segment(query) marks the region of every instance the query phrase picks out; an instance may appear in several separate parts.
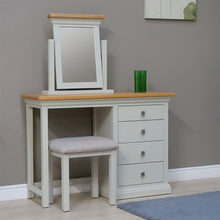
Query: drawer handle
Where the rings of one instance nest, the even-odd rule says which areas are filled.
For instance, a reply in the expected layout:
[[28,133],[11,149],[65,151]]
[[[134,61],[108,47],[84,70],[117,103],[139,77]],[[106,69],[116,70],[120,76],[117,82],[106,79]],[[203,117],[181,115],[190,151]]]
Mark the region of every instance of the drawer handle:
[[144,117],[146,113],[145,111],[141,111],[141,116],[143,116]]
[[145,156],[145,151],[141,151],[141,156]]
[[145,177],[145,172],[142,172],[140,173],[141,177]]
[[143,136],[146,132],[146,130],[144,129],[143,130],[142,128],[141,133]]

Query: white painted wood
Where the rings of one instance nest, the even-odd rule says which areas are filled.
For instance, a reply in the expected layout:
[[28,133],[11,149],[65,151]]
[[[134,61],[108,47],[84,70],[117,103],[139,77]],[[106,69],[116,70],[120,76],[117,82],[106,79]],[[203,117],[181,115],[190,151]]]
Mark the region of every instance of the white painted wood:
[[106,89],[108,90],[100,89],[95,89],[97,90],[93,89],[95,90],[60,90],[50,91],[46,90],[42,91],[42,94],[55,95],[61,95],[76,94],[110,94],[114,93],[114,90]]
[[128,186],[118,187],[117,195],[117,199],[123,199],[139,197],[156,195],[165,194],[171,193],[171,188],[169,184],[159,183],[154,183],[152,184],[148,184],[132,185]]
[[92,157],[91,160],[91,195],[93,198],[97,198],[99,195],[99,183],[98,179],[99,173],[98,171],[99,167],[99,158],[97,157]]
[[[44,133],[44,137],[42,136],[41,148],[43,149],[41,153],[46,152],[42,158],[47,170],[48,162],[48,154],[46,158],[45,156],[48,152],[48,117],[47,113],[48,109],[79,108],[86,108],[88,107],[95,108],[94,113],[94,134],[106,137],[111,138],[122,146],[126,145],[134,144],[136,150],[134,150],[134,157],[130,154],[125,153],[125,158],[123,159],[127,165],[132,166],[132,164],[137,163],[141,165],[147,164],[154,161],[139,161],[134,162],[135,154],[139,150],[139,155],[140,153],[139,144],[150,143],[157,144],[155,143],[163,142],[163,153],[159,150],[154,149],[155,151],[154,156],[150,156],[150,160],[154,160],[157,156],[161,158],[161,154],[163,154],[161,161],[164,161],[164,165],[159,172],[162,172],[163,178],[160,184],[157,183],[151,184],[140,183],[134,187],[136,188],[140,187],[139,193],[145,191],[149,194],[154,193],[156,194],[160,192],[167,192],[168,180],[167,178],[168,166],[168,104],[169,98],[165,97],[149,98],[144,98],[131,98],[107,99],[85,100],[65,100],[47,101],[25,100],[26,105],[32,108],[39,108],[43,114],[41,127],[43,127],[41,132]],[[126,109],[126,114],[129,112],[136,111],[139,106],[155,107],[161,106],[163,113],[161,117],[161,110],[159,111],[155,110],[160,116],[156,115],[148,120],[134,120],[128,116],[127,121],[119,122],[119,109]],[[101,168],[99,177],[100,179],[100,194],[109,198],[109,175],[108,166],[109,166],[107,158],[102,157],[100,161],[100,166]],[[135,195],[136,193],[128,191],[133,189],[134,185],[128,186],[126,182],[124,186],[117,186],[117,193],[122,193],[124,197],[131,195]],[[82,154],[70,155],[71,158],[87,157],[109,155],[107,152],[99,152],[99,154]],[[146,126],[150,129],[150,138],[148,137],[149,133],[141,134],[140,133]],[[49,192],[46,193],[42,191],[42,198],[44,194],[49,198]],[[117,176],[120,177],[119,171],[119,167],[117,167]],[[42,179],[42,189],[46,181]],[[128,124],[132,124],[132,132],[130,128]],[[138,135],[134,134],[139,129]],[[45,172],[44,166],[42,167],[44,174]],[[158,185],[153,189],[152,185]],[[160,120],[154,119],[162,117]],[[140,196],[137,192],[136,196]]]
[[123,165],[119,165],[118,170],[119,177],[118,178],[118,182],[119,186],[133,185],[137,184],[152,183],[156,183],[163,182],[163,162],[158,162],[154,163],[145,163],[139,164]]
[[113,139],[114,126],[113,113],[114,115],[113,107],[102,107],[98,108],[95,108],[95,115],[93,119],[96,126],[95,127],[95,131],[94,131],[97,136],[106,137],[112,139]]
[[164,161],[164,149],[163,151],[164,146],[164,142],[162,141],[158,141],[156,142],[149,142],[133,143],[123,144],[119,144],[119,163],[120,165],[125,164],[142,163],[151,162],[155,162]]
[[102,40],[101,43],[102,64],[103,80],[103,89],[106,90],[107,90],[107,40]]
[[48,19],[50,20],[53,25],[79,25],[79,26],[84,25],[89,25],[93,26],[93,25],[97,26],[101,24],[101,20],[95,19],[96,20],[86,19],[67,19],[53,18]]
[[52,155],[49,155],[49,203],[53,203],[54,202],[54,198],[53,194],[54,196],[53,189],[53,159]]
[[107,89],[107,41],[102,39],[101,44],[102,60],[103,83],[103,87],[99,89],[95,89],[71,90],[56,90],[55,73],[55,52],[54,39],[49,39],[48,42],[48,90],[44,90],[43,89],[42,94],[54,95],[67,94],[101,94],[99,93],[108,94],[114,93],[114,90],[110,89]]
[[[118,198],[128,198],[129,196],[134,197],[142,195],[150,195],[159,193],[170,193],[171,189],[168,183],[167,175],[168,171],[168,103],[165,102],[160,105],[153,105],[153,103],[148,105],[138,106],[137,105],[129,106],[119,107],[119,144],[119,164],[125,164],[123,165],[119,165],[118,172],[119,181],[118,184]],[[136,193],[131,190],[137,189]],[[149,144],[148,148],[145,144]],[[153,188],[155,184],[157,187]],[[162,161],[164,162],[157,162]]]
[[54,44],[54,39],[49,39],[48,42],[48,92],[54,92],[55,90],[55,53],[54,49],[55,51]]
[[118,111],[119,107],[116,105],[114,105],[112,110],[113,110],[112,116],[113,118],[113,139],[116,143],[120,143],[118,141]]
[[70,211],[70,204],[69,183],[69,155],[63,154],[61,158],[61,179],[62,197],[62,209],[64,212],[69,211]]
[[99,162],[99,194],[107,198],[109,198],[109,164],[108,157],[100,157]]
[[[112,139],[117,143],[118,143],[118,131],[117,133],[118,127],[118,107],[114,105],[113,106],[107,107],[99,107],[94,109],[94,113],[93,122],[96,125],[93,127],[94,131],[93,131],[95,135],[100,136],[106,137]],[[99,170],[100,194],[108,198],[109,196],[109,163],[108,158],[105,158],[101,157],[99,161],[100,167],[99,165]]]
[[119,143],[137,142],[146,141],[155,141],[164,140],[164,120],[156,120],[152,121],[135,121],[123,122],[119,122]]
[[109,160],[109,195],[109,204],[112,205],[116,204],[116,190],[117,160],[116,161],[117,156],[116,151],[118,150],[112,150],[110,151],[103,151],[79,153],[69,154],[65,154],[54,152],[50,152],[51,155],[61,158],[61,167],[62,185],[61,183],[62,189],[62,210],[65,211],[69,211],[70,209],[69,198],[69,159],[72,158],[92,157],[91,164],[91,196],[94,197],[98,197],[99,195],[99,174],[98,170],[99,166],[99,160],[98,156],[108,156]]
[[[94,42],[95,54],[96,70],[97,82],[100,86],[98,88],[99,88],[103,89],[103,69],[102,64],[103,64],[101,56],[101,46],[100,33],[99,26],[95,26],[94,31]],[[97,87],[92,87],[93,89]],[[90,86],[89,88],[91,88]]]
[[170,99],[161,97],[155,98],[150,97],[150,98],[144,97],[146,98],[122,98],[114,99],[116,98],[110,99],[99,99],[79,100],[63,100],[45,101],[24,99],[25,103],[32,107],[36,108],[47,107],[51,109],[58,109],[73,108],[77,108],[92,107],[90,108],[97,107],[111,107],[115,106],[119,107],[124,105],[128,105],[132,106],[133,105],[150,104],[154,105],[155,104],[169,102]]
[[164,183],[168,183],[168,113],[169,115],[168,110],[168,103],[164,103],[164,129],[163,127],[164,131],[164,152],[163,150],[164,156]]
[[[48,91],[42,91],[43,94],[57,95],[60,94],[87,94],[108,93],[112,93],[115,91],[107,89],[107,41],[103,40],[100,45],[100,40],[99,25],[101,24],[101,20],[83,19],[68,19],[54,18],[49,19],[53,25],[54,40],[48,40]],[[59,33],[60,27],[73,28],[87,28],[85,27],[93,28],[94,44],[95,51],[96,73],[96,82],[71,82],[71,83],[63,81],[62,72],[62,64],[60,44],[60,35]],[[56,65],[56,71],[54,70]],[[72,90],[66,90],[70,88]],[[56,57],[56,62],[54,61]]]
[[115,205],[116,203],[116,194],[117,188],[116,190],[117,176],[117,151],[113,150],[115,151],[112,151],[110,156],[109,157],[109,204],[111,205]]
[[42,196],[42,192],[41,189],[34,185],[30,185],[29,188],[32,192],[39,196]]
[[28,185],[27,194],[27,198],[34,198],[34,194],[29,190],[29,186],[33,185],[34,181],[34,177],[33,162],[33,108],[27,105],[26,106],[26,141],[27,159],[27,187]]
[[[56,67],[56,83],[57,89],[92,89],[103,88],[102,70],[101,65],[101,50],[100,39],[99,28],[98,26],[86,25],[67,25],[63,24],[59,25],[55,24],[53,26],[55,45],[55,57],[56,63],[55,61]],[[61,46],[61,41],[60,32],[61,28],[92,28],[93,30],[94,46],[95,53],[96,73],[96,81],[92,82],[64,82],[63,79],[62,65]]]
[[141,120],[148,120],[163,119],[164,117],[164,110],[163,105],[141,105],[139,106],[127,106],[119,107],[119,121],[124,121]]
[[43,208],[49,207],[49,163],[48,156],[49,158],[48,149],[48,110],[46,107],[42,107],[40,110],[40,128],[41,138],[40,136],[41,142],[41,171],[42,193],[41,204]]
[[[108,151],[98,151],[96,152],[90,152],[80,153],[68,154],[69,156],[69,158],[76,158],[89,157],[104,156],[109,156],[110,154],[110,152]],[[63,155],[64,154],[53,152],[51,152],[51,155],[58,157],[60,157],[60,159]]]

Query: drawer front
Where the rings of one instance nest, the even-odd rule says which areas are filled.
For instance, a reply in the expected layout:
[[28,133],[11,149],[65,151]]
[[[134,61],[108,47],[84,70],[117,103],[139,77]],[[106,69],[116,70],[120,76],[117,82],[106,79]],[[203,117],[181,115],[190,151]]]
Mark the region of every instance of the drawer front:
[[156,162],[162,161],[164,160],[163,151],[163,146],[164,142],[163,141],[159,141],[157,142],[143,142],[135,143],[123,144],[119,144],[119,164],[128,164],[137,163]]
[[164,120],[157,120],[153,121],[141,121],[123,122],[119,122],[119,143],[137,142],[142,141],[155,141],[164,140]]
[[163,182],[163,162],[159,162],[155,163],[138,164],[130,165],[120,165],[119,168],[119,175],[118,182],[119,186],[132,185],[142,184],[149,183],[156,183]]
[[124,121],[141,120],[146,120],[163,119],[164,117],[164,110],[163,105],[143,105],[141,106],[129,106],[119,107],[119,121]]

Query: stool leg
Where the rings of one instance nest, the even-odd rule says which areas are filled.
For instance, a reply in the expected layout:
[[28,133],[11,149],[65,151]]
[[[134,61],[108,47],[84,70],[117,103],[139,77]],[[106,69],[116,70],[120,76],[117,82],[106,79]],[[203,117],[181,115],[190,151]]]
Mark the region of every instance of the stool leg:
[[97,198],[99,195],[99,186],[98,175],[99,177],[98,171],[99,165],[98,167],[99,162],[98,159],[100,158],[96,157],[92,157],[91,160],[91,195],[93,198]]
[[53,203],[54,202],[53,189],[53,157],[50,153],[49,158],[49,203]]
[[115,205],[116,203],[116,176],[117,172],[116,165],[117,165],[116,158],[116,151],[112,151],[110,156],[109,157],[109,204],[111,205]]
[[62,197],[62,210],[66,212],[66,211],[70,211],[70,202],[69,185],[69,155],[62,155],[61,158],[61,179]]

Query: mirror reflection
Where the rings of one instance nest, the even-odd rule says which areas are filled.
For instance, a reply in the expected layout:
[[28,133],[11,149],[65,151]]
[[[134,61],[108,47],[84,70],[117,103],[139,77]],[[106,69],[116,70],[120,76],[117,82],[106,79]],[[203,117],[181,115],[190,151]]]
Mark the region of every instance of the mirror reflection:
[[94,40],[94,36],[93,29],[88,27],[89,28],[71,27],[72,28],[64,27],[60,27],[60,45],[62,65],[62,72],[63,82],[96,82],[96,66],[95,55]]

